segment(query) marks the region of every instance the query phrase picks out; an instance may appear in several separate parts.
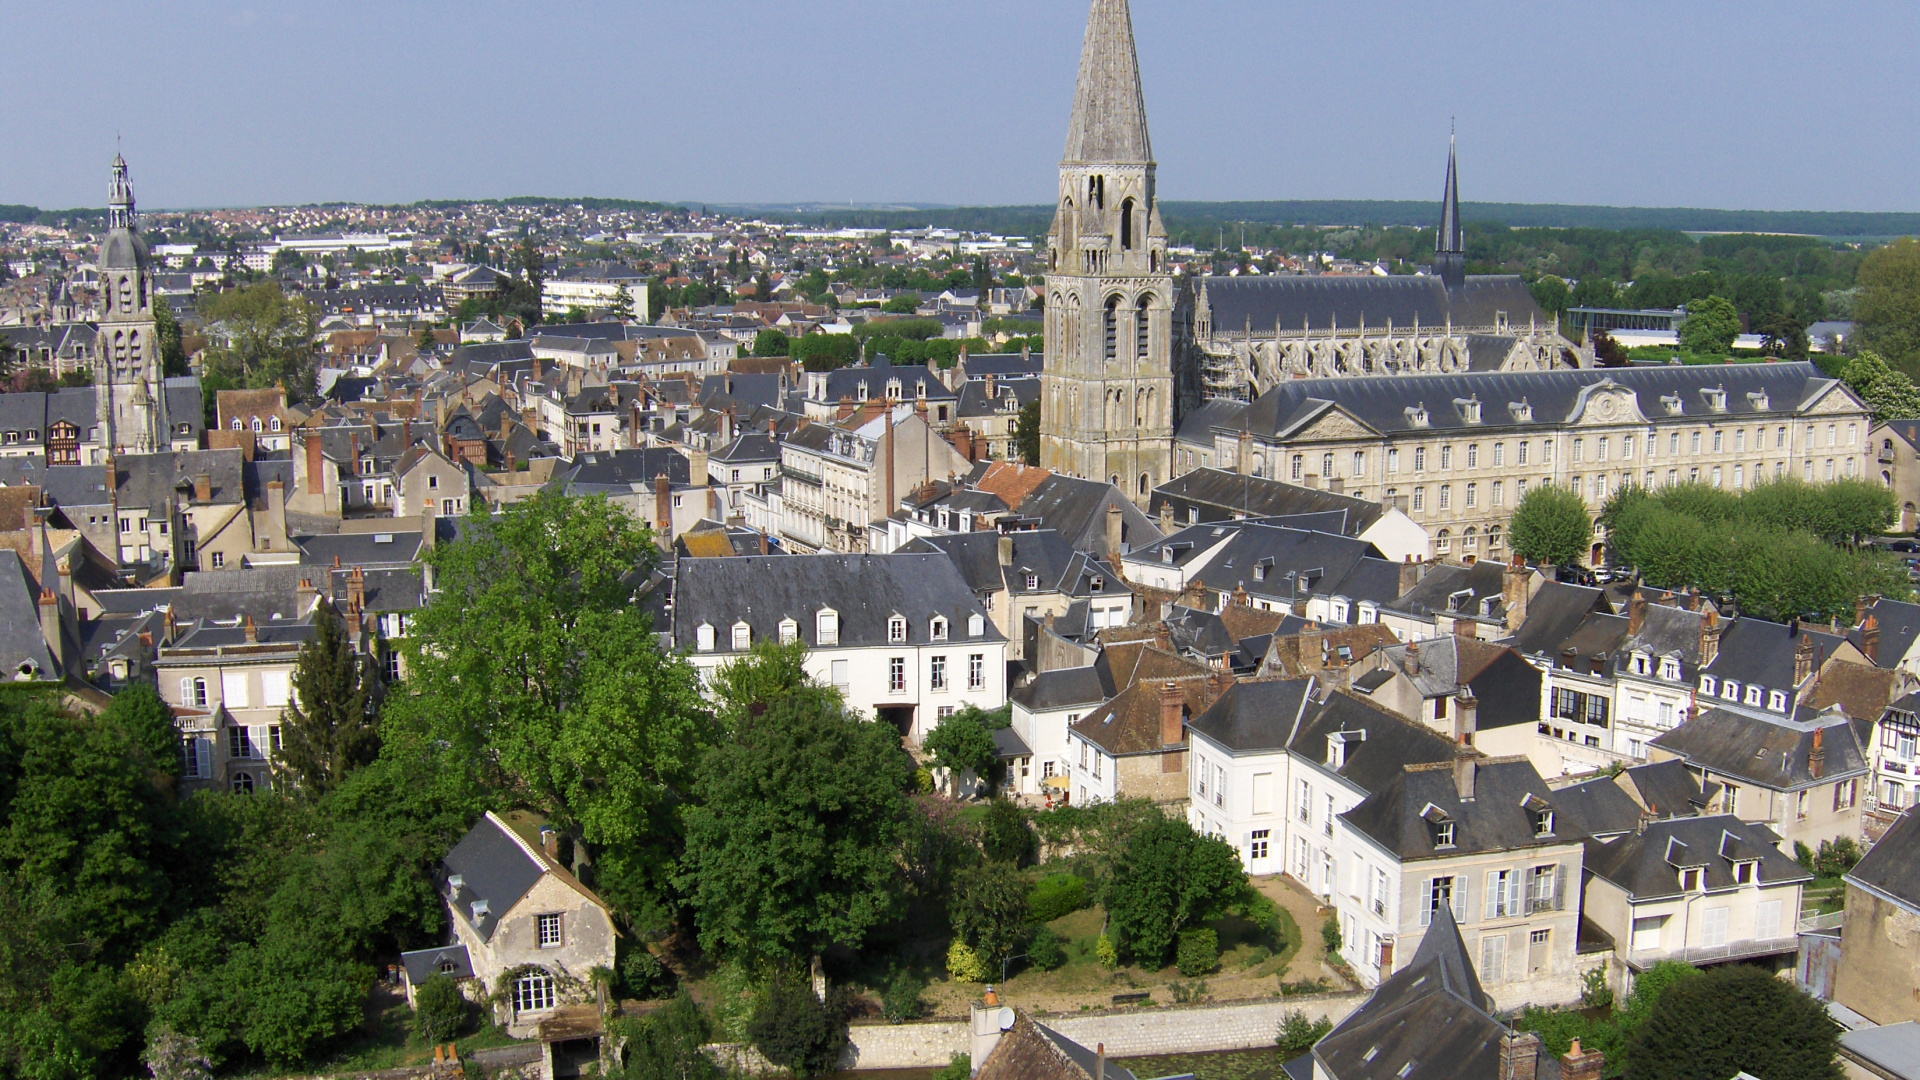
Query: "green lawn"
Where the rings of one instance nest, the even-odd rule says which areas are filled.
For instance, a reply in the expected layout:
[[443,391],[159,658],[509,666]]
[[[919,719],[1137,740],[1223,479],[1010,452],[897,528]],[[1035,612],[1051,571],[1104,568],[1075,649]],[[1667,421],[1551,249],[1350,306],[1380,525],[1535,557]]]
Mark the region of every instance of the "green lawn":
[[[432,1060],[433,1047],[418,1040],[411,1030],[412,1012],[400,994],[377,990],[368,999],[365,1021],[352,1035],[335,1049],[333,1055],[301,1071],[300,1075],[366,1071],[424,1064]],[[463,1057],[471,1051],[516,1043],[504,1030],[486,1022],[454,1042]],[[273,1076],[282,1074],[265,1072],[259,1076]]]

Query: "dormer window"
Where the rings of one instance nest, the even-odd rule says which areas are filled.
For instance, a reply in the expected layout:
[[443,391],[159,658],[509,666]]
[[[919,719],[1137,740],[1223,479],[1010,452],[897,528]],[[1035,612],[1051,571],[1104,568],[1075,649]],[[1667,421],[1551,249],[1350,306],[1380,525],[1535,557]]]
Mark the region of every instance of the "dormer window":
[[1255,581],[1266,581],[1270,569],[1273,564],[1273,560],[1269,559],[1262,559],[1255,564],[1253,571],[1253,576]]
[[1684,415],[1684,406],[1682,398],[1676,394],[1662,395],[1660,400],[1668,416]]
[[1460,414],[1464,423],[1471,424],[1481,424],[1481,405],[1476,396],[1466,399],[1454,399],[1453,403]]
[[1716,388],[1705,388],[1700,391],[1709,411],[1716,412],[1726,412],[1726,391],[1723,386]]
[[1767,709],[1778,712],[1784,712],[1786,708],[1786,699],[1784,691],[1774,690],[1769,692]]
[[1735,882],[1742,885],[1754,883],[1757,879],[1757,863],[1753,861],[1741,861],[1734,864],[1733,875]]
[[1740,700],[1740,683],[1734,680],[1726,680],[1722,685],[1720,696],[1724,699],[1737,702]]
[[1171,546],[1162,548],[1162,558],[1163,564],[1170,565],[1175,562],[1176,554],[1175,550]]
[[1647,654],[1635,651],[1630,658],[1630,670],[1636,675],[1648,675],[1650,667],[1649,658]]
[[945,617],[937,616],[930,621],[930,638],[934,641],[943,641],[948,640],[948,634],[949,626],[948,621]]
[[751,648],[751,628],[745,621],[735,622],[731,629],[731,647],[733,651],[745,651]]
[[1027,572],[1024,577],[1024,589],[1030,592],[1039,590],[1039,578],[1037,574],[1032,572]]
[[1661,679],[1672,681],[1679,681],[1682,677],[1681,667],[1677,658],[1671,657],[1662,657],[1660,662],[1659,675]]
[[1418,405],[1407,407],[1404,411],[1410,425],[1416,427],[1426,427],[1430,425],[1429,414],[1423,402]]
[[1709,696],[1713,696],[1716,692],[1716,678],[1710,675],[1701,675],[1699,687],[1701,692]]
[[856,386],[856,400],[863,402],[868,400],[869,394],[868,384],[864,381],[860,381]]
[[904,643],[907,639],[907,620],[902,616],[895,615],[889,618],[888,625],[888,642],[893,643]]
[[977,638],[984,636],[985,624],[984,617],[977,612],[969,616],[968,625],[968,637]]
[[1762,687],[1750,684],[1746,687],[1744,704],[1751,706],[1758,707],[1761,702]]
[[1434,847],[1439,848],[1450,848],[1455,846],[1455,823],[1450,820],[1444,820],[1432,824]]
[[696,629],[696,650],[700,652],[713,652],[715,647],[715,628],[710,624],[702,622]]
[[1529,423],[1533,420],[1531,404],[1524,398],[1517,402],[1509,402],[1508,408],[1513,421],[1517,423]]
[[1680,869],[1679,876],[1681,888],[1687,892],[1696,892],[1701,890],[1703,878],[1702,868],[1694,867],[1688,867]]
[[1754,411],[1768,411],[1770,407],[1769,394],[1764,390],[1748,392],[1747,396],[1751,407]]
[[836,611],[829,609],[823,609],[816,614],[816,646],[838,646],[839,617]]
[[778,624],[779,643],[783,645],[791,644],[798,639],[798,626],[797,621],[787,617]]

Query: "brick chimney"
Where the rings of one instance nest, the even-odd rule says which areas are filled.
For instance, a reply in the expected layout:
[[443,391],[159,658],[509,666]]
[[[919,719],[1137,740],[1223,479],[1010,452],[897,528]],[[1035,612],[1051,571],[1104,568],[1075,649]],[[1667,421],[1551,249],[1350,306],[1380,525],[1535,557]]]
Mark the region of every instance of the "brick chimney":
[[1579,1039],[1573,1039],[1568,1053],[1561,1057],[1561,1080],[1600,1080],[1605,1066],[1605,1056],[1599,1050],[1583,1050]]
[[1878,665],[1878,657],[1880,641],[1880,629],[1876,617],[1869,613],[1861,624],[1861,649],[1871,663]]
[[211,476],[207,473],[199,473],[193,476],[193,497],[195,502],[204,504],[212,502],[212,493]]
[[308,432],[305,443],[307,482],[303,493],[317,497],[325,492],[324,473],[325,463],[322,433],[316,429]]
[[1420,670],[1419,651],[1418,642],[1409,642],[1405,654],[1405,667],[1408,677],[1414,677],[1418,675]]
[[1463,801],[1472,801],[1475,797],[1475,789],[1477,765],[1477,755],[1468,747],[1461,746],[1456,748],[1453,764],[1454,779],[1458,798]]
[[360,444],[358,432],[351,432],[350,437],[350,443],[352,459],[350,465],[351,475],[357,476],[361,474],[360,461]]
[[1325,653],[1325,631],[1317,622],[1308,621],[1298,636],[1299,657],[1302,668],[1309,671],[1318,671],[1324,667]]
[[1184,722],[1185,699],[1177,683],[1169,681],[1163,684],[1160,692],[1161,742],[1163,746],[1177,746],[1185,743]]
[[365,576],[364,569],[359,566],[355,566],[348,575],[348,604],[350,612],[357,615],[365,610]]
[[1404,595],[1417,585],[1421,576],[1422,564],[1416,561],[1414,556],[1410,552],[1405,557],[1399,569],[1398,591],[1400,595]]
[[657,533],[663,539],[671,535],[671,482],[669,476],[663,472],[655,476],[655,524]]
[[258,628],[251,615],[245,615],[243,619],[243,633],[244,641],[248,644],[258,644]]
[[[42,588],[38,607],[40,627],[44,643],[56,661],[64,666],[69,650],[65,647],[66,637],[62,625],[60,600],[51,588]],[[65,672],[41,672],[42,677],[52,678]]]
[[313,581],[310,577],[304,577],[300,579],[296,594],[296,617],[302,616],[314,606],[318,593]]
[[1628,632],[1629,636],[1636,636],[1640,634],[1644,625],[1647,608],[1647,602],[1644,594],[1636,589],[1629,603],[1629,623]]
[[1812,744],[1809,754],[1808,767],[1810,776],[1816,780],[1823,778],[1826,755],[1824,744],[1824,729],[1816,729],[1813,733]]
[[1508,1032],[1501,1038],[1498,1080],[1537,1080],[1541,1041],[1537,1034]]
[[[1709,606],[1701,622],[1699,645],[1699,666],[1705,667],[1711,664],[1717,656],[1724,625],[1717,610]],[[1695,597],[1696,605],[1699,598]]]
[[1806,681],[1812,673],[1816,647],[1811,635],[1802,633],[1795,651],[1795,668],[1794,685],[1797,687]]

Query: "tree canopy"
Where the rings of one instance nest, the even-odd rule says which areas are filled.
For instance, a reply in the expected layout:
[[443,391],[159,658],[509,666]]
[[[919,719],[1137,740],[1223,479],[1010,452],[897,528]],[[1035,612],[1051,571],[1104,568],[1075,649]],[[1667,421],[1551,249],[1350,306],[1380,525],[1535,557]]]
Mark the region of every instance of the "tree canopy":
[[200,314],[210,324],[215,344],[208,348],[205,364],[207,370],[236,386],[248,388],[285,387],[290,400],[302,400],[314,393],[317,358],[314,345],[316,315],[304,297],[285,295],[276,282],[265,282],[207,295],[200,303]]
[[1909,375],[1893,368],[1877,352],[1863,351],[1846,362],[1841,371],[1841,377],[1853,391],[1861,397],[1871,411],[1875,424],[1892,420],[1920,418],[1920,390]]
[[314,610],[315,637],[302,646],[292,679],[294,693],[281,719],[282,745],[276,757],[276,770],[296,789],[316,797],[332,789],[350,770],[368,764],[377,757],[379,748],[377,719],[381,682],[373,657],[356,652],[343,620],[327,603],[322,603]]
[[1199,836],[1185,820],[1158,814],[1134,824],[1127,832],[1105,890],[1104,901],[1123,949],[1144,964],[1162,963],[1169,957],[1181,932],[1222,916],[1246,892],[1246,876],[1236,851],[1221,838]]
[[1854,304],[1857,340],[1862,348],[1876,351],[1910,375],[1920,371],[1920,240],[1906,236],[1867,254],[1858,270],[1859,292]]
[[1684,349],[1698,355],[1723,354],[1730,350],[1741,329],[1739,313],[1731,301],[1721,296],[1713,295],[1688,302],[1687,315],[1680,328],[1679,341]]
[[1626,1080],[1694,1080],[1745,1073],[1759,1077],[1792,1077],[1798,1080],[1839,1080],[1844,1074],[1838,1059],[1839,1031],[1819,1001],[1760,967],[1726,963],[1677,982],[1664,991],[1628,1044]]
[[1509,522],[1509,542],[1516,553],[1530,560],[1557,565],[1575,564],[1589,556],[1593,538],[1593,520],[1582,497],[1568,487],[1542,483],[1528,492],[1519,502]]

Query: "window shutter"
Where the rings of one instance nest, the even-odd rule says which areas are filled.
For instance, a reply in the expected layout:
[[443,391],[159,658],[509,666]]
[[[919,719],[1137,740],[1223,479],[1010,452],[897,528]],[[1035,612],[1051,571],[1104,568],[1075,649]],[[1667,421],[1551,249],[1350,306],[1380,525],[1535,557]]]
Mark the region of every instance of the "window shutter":
[[1466,923],[1470,909],[1468,899],[1470,875],[1462,874],[1456,877],[1454,882],[1453,913],[1456,924]]
[[180,681],[180,701],[183,707],[192,707],[197,704],[194,694],[194,680],[190,677],[183,677]]
[[1498,872],[1488,872],[1486,879],[1485,918],[1490,920],[1498,917],[1500,899],[1502,892]]
[[1521,886],[1520,875],[1516,872],[1510,872],[1507,877],[1506,886],[1506,898],[1505,911],[1510,916],[1520,913],[1521,895]]
[[210,739],[202,738],[195,738],[193,742],[197,754],[199,766],[198,773],[201,778],[209,778],[213,776],[212,765],[212,743]]

